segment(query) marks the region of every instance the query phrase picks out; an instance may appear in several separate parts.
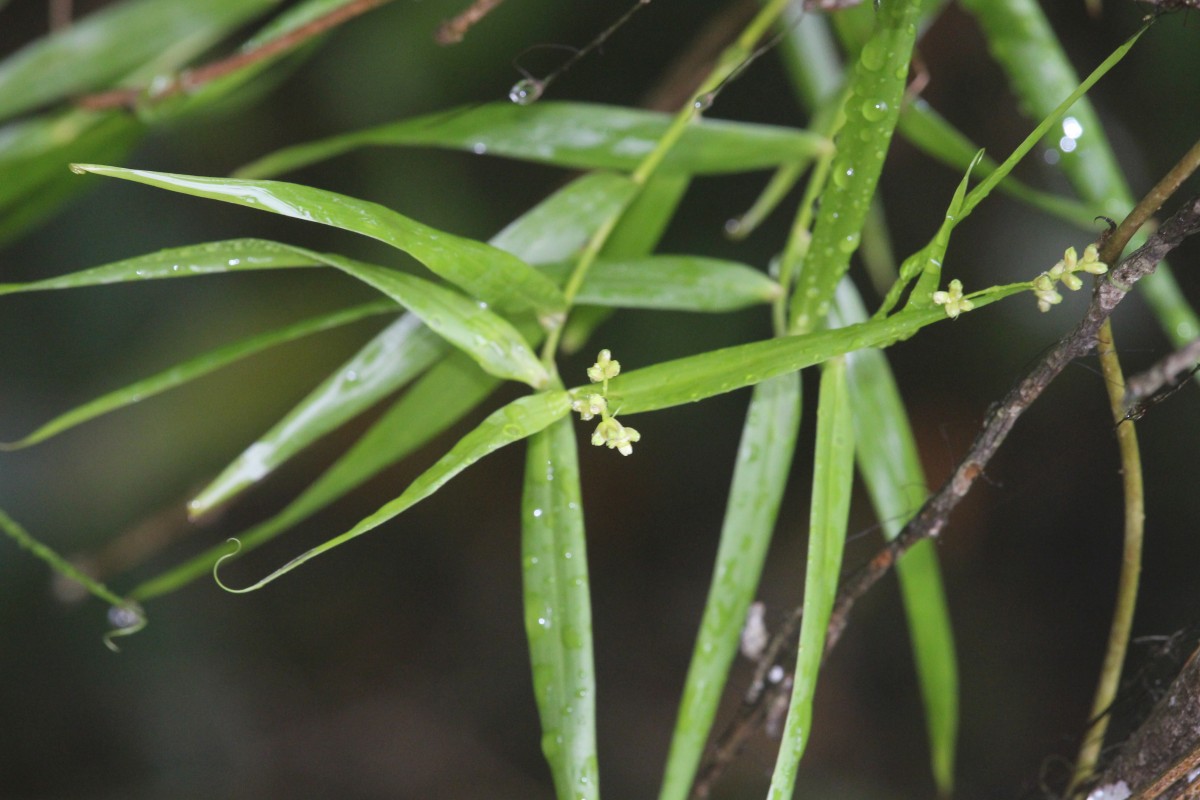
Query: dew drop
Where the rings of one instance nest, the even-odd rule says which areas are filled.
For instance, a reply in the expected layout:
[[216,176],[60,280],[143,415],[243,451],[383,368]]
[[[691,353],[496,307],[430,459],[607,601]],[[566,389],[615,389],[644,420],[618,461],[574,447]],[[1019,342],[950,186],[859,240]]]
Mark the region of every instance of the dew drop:
[[882,41],[876,39],[872,39],[863,47],[860,57],[860,63],[865,69],[873,72],[881,69],[885,64],[887,53],[884,45]]
[[511,102],[518,105],[527,106],[537,101],[542,95],[545,89],[545,85],[542,81],[531,78],[526,78],[519,81],[511,88],[508,96]]
[[[472,145],[472,150],[475,154],[479,155],[483,155],[487,153],[488,149],[486,144],[482,142],[477,142]],[[518,102],[515,99],[514,102]],[[510,98],[511,100],[511,93]]]
[[700,96],[694,101],[693,106],[698,112],[703,112],[711,108],[715,98],[715,94],[711,91]]
[[860,236],[858,233],[853,233],[846,236],[838,242],[838,249],[845,254],[850,254],[859,246]]
[[538,508],[533,510],[532,516],[536,518],[540,518],[544,513],[543,509]]
[[862,113],[865,119],[872,122],[881,120],[887,115],[889,108],[888,104],[884,101],[880,100],[865,100],[862,106]]
[[851,166],[847,167],[843,166],[839,166],[834,169],[833,176],[833,180],[836,185],[843,188],[852,180],[855,174],[855,169]]

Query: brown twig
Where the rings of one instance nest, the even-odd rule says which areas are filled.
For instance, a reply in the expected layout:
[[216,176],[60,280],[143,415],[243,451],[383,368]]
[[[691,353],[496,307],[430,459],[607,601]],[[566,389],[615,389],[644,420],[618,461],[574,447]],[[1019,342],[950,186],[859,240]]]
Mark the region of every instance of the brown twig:
[[138,88],[112,90],[82,97],[77,101],[80,107],[90,110],[102,110],[125,107],[133,108],[149,94],[152,100],[159,101],[181,93],[193,91],[207,83],[287,52],[330,29],[392,0],[352,0],[347,3],[295,29],[252,50],[241,52],[191,70],[185,70],[163,86],[152,91]]
[[503,0],[475,0],[472,4],[465,10],[451,19],[443,22],[434,34],[434,39],[437,44],[444,45],[456,44],[462,41],[467,32],[503,2]]
[[[1163,358],[1150,368],[1127,381],[1124,402],[1127,410],[1126,418],[1131,419],[1138,418],[1132,416],[1138,408],[1144,413],[1145,407],[1151,405],[1168,396],[1183,385],[1181,378],[1184,373],[1195,369],[1200,357],[1200,337]],[[1167,386],[1167,391],[1159,394],[1159,390]]]

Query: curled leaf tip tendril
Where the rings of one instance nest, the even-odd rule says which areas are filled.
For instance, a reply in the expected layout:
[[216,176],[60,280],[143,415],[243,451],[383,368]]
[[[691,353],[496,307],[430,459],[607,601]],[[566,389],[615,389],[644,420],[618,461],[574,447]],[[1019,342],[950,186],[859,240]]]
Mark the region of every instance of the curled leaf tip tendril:
[[112,606],[108,613],[108,620],[115,628],[104,635],[103,640],[106,647],[115,654],[121,650],[113,640],[118,637],[133,635],[146,627],[148,621],[144,611],[139,604],[133,601],[127,601],[121,604]]
[[226,560],[236,557],[240,552],[242,548],[242,543],[236,538],[232,537],[227,541],[234,545],[234,549],[217,559],[213,566],[213,576],[214,580],[219,587],[227,592],[237,594],[245,593],[253,590],[255,586],[240,589],[231,587],[224,583],[221,579],[218,573],[221,566]]

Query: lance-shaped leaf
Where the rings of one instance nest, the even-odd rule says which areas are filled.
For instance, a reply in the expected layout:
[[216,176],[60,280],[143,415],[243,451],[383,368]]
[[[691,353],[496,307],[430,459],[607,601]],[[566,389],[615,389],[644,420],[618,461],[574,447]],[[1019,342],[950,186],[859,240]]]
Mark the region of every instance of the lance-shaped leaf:
[[[926,481],[907,414],[884,352],[865,348],[846,355],[849,396],[854,419],[857,462],[885,536],[892,539],[920,508],[927,497]],[[912,547],[896,565],[913,648],[913,655],[925,709],[933,775],[941,795],[948,798],[952,794],[958,720],[958,678],[953,634],[934,543],[926,541]],[[845,325],[866,319],[866,311],[852,283],[845,279],[837,292],[832,324]]]
[[590,593],[576,438],[570,419],[562,419],[529,438],[522,505],[522,566],[525,619],[535,695],[542,727],[542,750],[549,765],[559,800],[596,800],[599,796],[595,720],[596,683],[594,666]]
[[385,523],[432,494],[478,460],[500,448],[538,432],[569,413],[571,398],[566,391],[551,391],[520,398],[495,411],[473,430],[460,439],[450,451],[415,480],[401,495],[361,521],[347,532],[333,538],[293,559],[264,578],[247,587],[230,591],[245,592],[257,590],[310,560]]
[[525,339],[513,325],[481,304],[426,280],[390,269],[326,253],[320,257],[328,263],[378,289],[414,313],[431,329],[475,360],[485,371],[498,377],[525,382],[535,389],[545,386],[550,377]]
[[[670,256],[664,255],[624,260],[599,260],[591,267],[575,299],[579,304],[596,306],[710,312],[725,312],[771,302],[780,294],[781,288],[763,272],[735,262],[696,256]],[[574,264],[561,263],[545,266],[544,271],[558,280],[565,280]]]
[[750,604],[756,592],[788,476],[800,422],[801,383],[797,374],[787,374],[756,385],[751,399],[740,442],[713,575],[680,706],[659,800],[686,800],[719,704]]
[[541,316],[560,314],[564,309],[565,299],[552,282],[515,256],[484,243],[436,230],[378,204],[306,186],[272,181],[252,181],[191,176],[103,166],[75,164],[72,170],[124,179],[190,195],[222,201],[323,224],[375,238],[408,253],[434,272],[478,299],[508,311],[534,310]]
[[831,180],[821,195],[816,222],[790,304],[789,330],[802,334],[823,323],[836,288],[860,242],[861,233],[898,117],[916,35],[916,23],[920,9],[917,0],[896,0],[880,8],[876,29],[863,47],[849,83],[843,109],[845,120],[838,138],[838,151],[831,168]]
[[[364,433],[352,447],[284,509],[238,536],[241,547],[239,557],[255,549],[340,498],[389,466],[403,459],[457,422],[497,387],[499,380],[484,373],[460,351],[451,351],[449,356],[429,370]],[[174,591],[196,579],[209,574],[217,560],[228,553],[228,546],[222,543],[137,586],[130,594],[131,598],[143,601]]]
[[322,260],[304,251],[271,241],[254,239],[236,239],[172,248],[64,275],[32,282],[0,284],[0,295],[87,287],[139,281],[189,277],[240,271],[323,266]]
[[595,230],[598,221],[607,219],[620,211],[637,193],[637,185],[626,176],[608,172],[595,172],[582,176],[554,194],[551,199],[538,205],[506,227],[490,240],[491,245],[519,256],[528,264],[544,264],[558,262],[579,252]]
[[[661,409],[696,401],[758,383],[769,378],[817,364],[839,355],[866,347],[885,347],[911,336],[924,327],[947,318],[944,309],[937,307],[926,310],[906,310],[889,317],[843,328],[738,345],[622,373],[609,384],[610,401],[619,404],[623,415]],[[1008,296],[1029,290],[1028,282],[999,287],[969,296],[977,309]],[[589,388],[581,385],[572,391],[583,392]]]
[[792,694],[779,751],[768,796],[769,800],[792,800],[798,764],[811,738],[812,705],[823,654],[827,629],[839,580],[848,519],[854,464],[854,431],[846,383],[844,359],[836,358],[827,363],[822,374],[819,396],[807,564],[804,583],[803,611]]
[[[909,142],[927,154],[950,166],[965,170],[980,151],[978,147],[940,115],[921,98],[916,98],[910,103],[906,103],[901,113],[897,129]],[[1034,189],[1009,175],[996,186],[999,190],[1034,207],[1080,227],[1089,228],[1094,224],[1094,215],[1091,209],[1078,201]],[[998,167],[993,159],[985,156],[979,160],[978,171],[986,176]]]
[[18,441],[8,444],[0,444],[0,449],[11,450],[30,446],[105,414],[123,408],[200,377],[239,360],[259,353],[267,349],[311,334],[354,322],[369,316],[392,312],[397,309],[392,302],[369,304],[322,315],[221,347],[86,403],[51,420]]
[[190,515],[203,514],[261,479],[306,446],[407,383],[446,353],[446,344],[415,315],[406,314],[374,337],[227,467],[187,505]]
[[[517,158],[569,168],[633,171],[668,129],[673,116],[662,113],[596,104],[544,102],[529,106],[500,103],[451,110],[405,120],[288,148],[240,168],[236,174],[243,177],[267,177],[294,170],[365,146],[431,146]],[[802,130],[766,125],[705,120],[690,127],[668,154],[660,169],[668,173],[713,174],[763,169],[812,157],[832,147],[826,138]]]

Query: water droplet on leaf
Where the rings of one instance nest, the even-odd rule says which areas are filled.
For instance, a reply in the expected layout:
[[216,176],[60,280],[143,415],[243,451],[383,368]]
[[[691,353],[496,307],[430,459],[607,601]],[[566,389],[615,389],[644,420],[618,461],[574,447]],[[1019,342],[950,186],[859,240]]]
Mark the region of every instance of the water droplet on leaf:
[[881,120],[887,115],[889,108],[887,102],[880,100],[865,100],[862,106],[862,113],[865,119],[872,122]]

